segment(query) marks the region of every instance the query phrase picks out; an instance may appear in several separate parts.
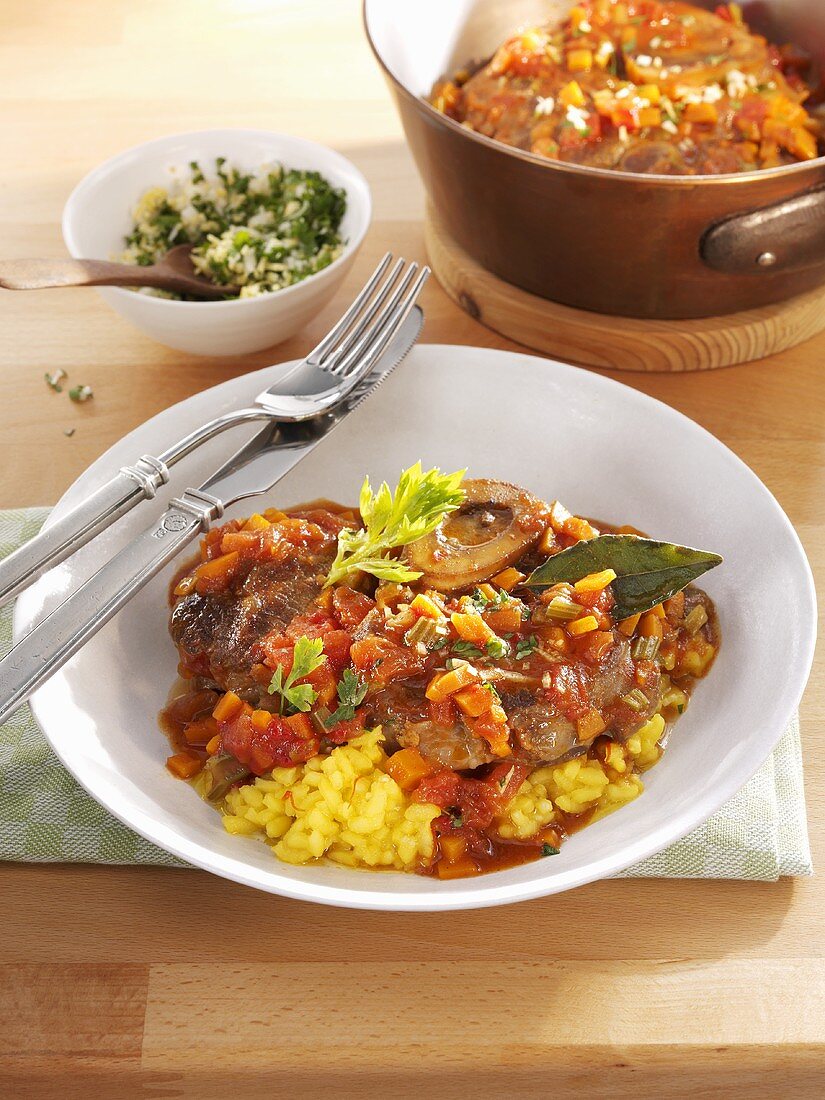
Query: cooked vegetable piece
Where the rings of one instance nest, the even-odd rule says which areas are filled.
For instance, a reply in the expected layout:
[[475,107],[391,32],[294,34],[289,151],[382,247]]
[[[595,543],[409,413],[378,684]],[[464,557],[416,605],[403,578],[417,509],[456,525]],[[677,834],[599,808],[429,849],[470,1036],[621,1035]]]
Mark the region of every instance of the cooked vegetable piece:
[[606,534],[576,544],[554,555],[527,578],[524,585],[540,590],[563,581],[573,583],[587,575],[605,569],[613,569],[617,576],[610,586],[615,603],[611,613],[616,620],[624,620],[633,615],[649,611],[656,605],[670,598],[704,573],[720,564],[723,558],[714,553],[631,535]]

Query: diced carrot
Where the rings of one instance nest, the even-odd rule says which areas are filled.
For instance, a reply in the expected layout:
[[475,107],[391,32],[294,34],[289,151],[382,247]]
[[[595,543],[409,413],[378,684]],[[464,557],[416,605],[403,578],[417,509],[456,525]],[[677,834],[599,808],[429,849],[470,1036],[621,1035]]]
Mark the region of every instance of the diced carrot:
[[264,510],[263,516],[271,523],[279,522],[287,518],[287,514],[284,512],[273,508]]
[[576,636],[590,632],[598,629],[599,623],[595,616],[588,615],[572,621],[568,624],[567,629],[570,634]]
[[499,757],[504,757],[512,754],[512,749],[509,742],[509,732],[506,713],[500,704],[494,703],[488,712],[475,719],[466,719],[475,735],[483,737],[488,743],[492,752]]
[[313,740],[317,737],[311,721],[307,714],[303,713],[298,713],[285,719],[286,724],[289,725],[296,734],[305,740]]
[[462,640],[475,644],[483,646],[489,641],[495,638],[494,632],[479,614],[466,614],[459,612],[453,612],[450,617],[452,624],[457,633]]
[[435,676],[430,682],[425,692],[427,699],[436,702],[440,702],[465,687],[479,680],[479,674],[475,667],[466,662],[461,662],[452,670]]
[[577,31],[581,24],[589,20],[589,14],[586,8],[581,5],[576,5],[570,9],[569,16],[572,28]]
[[442,859],[452,864],[465,855],[467,846],[465,837],[458,835],[447,835],[439,838],[439,846]]
[[265,530],[271,526],[271,523],[262,515],[255,513],[247,519],[243,526],[243,529],[252,531]]
[[237,694],[231,691],[227,691],[218,702],[211,715],[219,722],[228,721],[238,713],[243,706],[243,702]]
[[580,541],[589,540],[596,537],[598,533],[596,529],[586,520],[580,517],[572,516],[565,522],[563,533]]
[[474,862],[469,856],[464,856],[453,862],[439,861],[436,865],[436,870],[439,878],[443,880],[448,880],[472,876],[479,873],[479,869]]
[[186,752],[182,752],[169,757],[166,762],[167,769],[178,778],[185,779],[191,778],[201,770],[201,760],[194,754]]
[[253,711],[251,718],[253,724],[257,730],[262,731],[266,730],[272,721],[273,715],[268,711],[262,709],[258,709]]
[[586,97],[580,85],[575,81],[571,81],[560,90],[558,98],[560,102],[565,106],[574,106],[581,107],[586,104]]
[[657,84],[646,84],[638,86],[635,93],[641,98],[646,100],[649,104],[654,105],[659,104],[661,97],[661,90]]
[[584,577],[574,584],[574,590],[578,592],[598,592],[603,590],[616,579],[617,575],[613,569],[606,569],[599,572],[590,574]]
[[471,717],[478,717],[491,709],[494,702],[494,696],[488,689],[479,684],[474,684],[454,694],[452,698],[463,713]]
[[661,639],[663,636],[663,629],[661,619],[651,611],[642,616],[639,625],[638,632],[643,637],[653,637]]
[[521,607],[517,601],[511,601],[506,604],[493,610],[485,612],[484,617],[487,624],[498,634],[512,633],[520,629],[522,621]]
[[621,633],[628,637],[632,636],[640,620],[641,616],[640,614],[635,614],[624,619],[619,623],[618,628]]
[[593,54],[592,50],[585,48],[578,48],[567,51],[566,60],[567,67],[570,72],[589,72],[593,66]]
[[557,549],[556,540],[556,532],[552,526],[548,526],[541,537],[538,546],[539,553],[543,555],[549,555]]
[[410,609],[416,612],[423,617],[438,620],[444,618],[444,613],[432,599],[426,595],[422,594],[417,594],[410,604]]
[[498,594],[491,584],[485,582],[479,585],[478,586],[478,591],[489,600],[494,600],[497,598]]
[[334,588],[330,587],[323,590],[315,599],[315,604],[320,607],[326,610],[330,610],[332,608],[334,592]]
[[509,567],[492,578],[493,583],[505,591],[510,592],[518,584],[525,579],[525,575],[513,567]]
[[196,569],[197,574],[196,587],[198,592],[206,593],[226,587],[237,566],[240,556],[238,551],[233,551],[201,564]]
[[218,733],[217,723],[213,717],[206,717],[187,724],[184,730],[183,736],[188,744],[203,746],[213,737]]
[[577,720],[577,735],[580,742],[591,740],[605,729],[605,723],[599,711],[594,709],[590,709],[587,714]]
[[686,105],[684,113],[684,119],[689,122],[703,124],[715,124],[718,119],[718,114],[715,104],[701,102],[699,103],[690,103]]
[[221,748],[222,740],[220,735],[216,735],[206,744],[206,752],[211,756],[216,754],[219,750]]
[[641,128],[660,126],[662,119],[662,115],[661,110],[657,107],[645,107],[638,110],[639,124]]
[[174,589],[174,596],[186,596],[195,589],[197,581],[197,575],[194,571],[180,578]]
[[437,767],[425,759],[416,748],[404,748],[393,754],[388,760],[386,766],[386,771],[404,791],[410,791],[419,785],[422,780],[436,771]]

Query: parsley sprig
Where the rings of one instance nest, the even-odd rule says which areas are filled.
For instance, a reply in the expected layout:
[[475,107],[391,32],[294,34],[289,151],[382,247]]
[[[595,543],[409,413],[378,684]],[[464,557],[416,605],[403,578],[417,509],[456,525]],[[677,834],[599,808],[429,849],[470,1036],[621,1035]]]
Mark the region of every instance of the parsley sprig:
[[267,691],[270,695],[280,695],[279,705],[280,713],[284,713],[287,706],[296,712],[308,712],[319,695],[310,684],[300,683],[323,663],[323,638],[310,639],[303,635],[295,643],[293,650],[293,663],[290,671],[284,679],[283,667],[277,667]]
[[339,682],[337,692],[340,706],[323,722],[327,729],[331,729],[340,722],[348,721],[354,718],[356,707],[362,703],[367,693],[368,685],[360,681],[356,673],[350,669],[345,669]]
[[368,476],[364,482],[360,493],[359,508],[364,526],[359,530],[346,529],[339,533],[337,554],[326,581],[327,586],[337,583],[353,571],[368,573],[382,580],[403,583],[417,579],[422,573],[411,570],[402,562],[387,556],[390,550],[404,546],[432,532],[446,515],[458,508],[465,499],[465,493],[460,487],[465,470],[443,475],[437,467],[424,472],[418,462],[401,474],[395,493],[391,492],[385,481],[374,494]]

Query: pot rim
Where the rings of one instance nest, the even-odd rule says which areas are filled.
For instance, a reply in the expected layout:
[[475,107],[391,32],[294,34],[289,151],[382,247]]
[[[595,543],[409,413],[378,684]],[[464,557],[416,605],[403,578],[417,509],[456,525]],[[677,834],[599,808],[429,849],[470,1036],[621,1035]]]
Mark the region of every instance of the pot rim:
[[674,187],[697,186],[723,186],[738,183],[750,183],[763,178],[775,179],[804,174],[816,166],[825,166],[825,154],[811,160],[769,169],[756,169],[748,172],[698,175],[641,173],[622,171],[553,160],[488,137],[464,126],[435,109],[426,99],[415,94],[395,76],[384,59],[371,34],[368,15],[369,0],[361,0],[362,23],[369,46],[385,76],[400,94],[447,130],[505,155],[551,171],[574,176],[607,178],[631,184],[647,181]]

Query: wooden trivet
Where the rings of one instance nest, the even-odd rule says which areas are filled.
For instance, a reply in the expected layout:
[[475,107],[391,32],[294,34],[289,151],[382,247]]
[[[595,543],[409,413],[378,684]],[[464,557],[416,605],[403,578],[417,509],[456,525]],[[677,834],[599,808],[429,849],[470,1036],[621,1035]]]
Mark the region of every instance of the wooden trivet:
[[437,213],[429,203],[425,220],[425,241],[430,264],[442,287],[461,308],[489,328],[529,348],[578,364],[625,371],[665,372],[707,370],[753,361],[794,347],[825,329],[825,290],[815,289],[780,303],[719,317],[671,321],[636,319],[594,313],[554,303],[509,284],[483,268],[450,237]]

